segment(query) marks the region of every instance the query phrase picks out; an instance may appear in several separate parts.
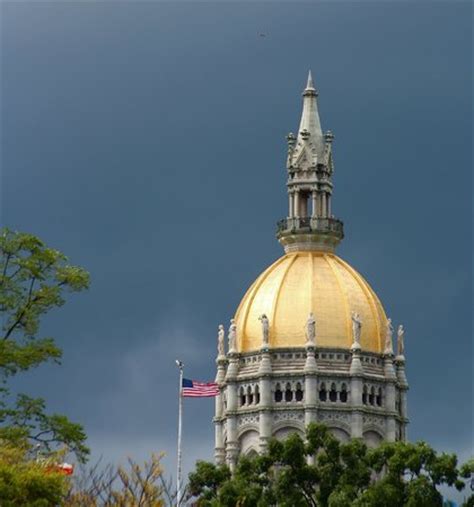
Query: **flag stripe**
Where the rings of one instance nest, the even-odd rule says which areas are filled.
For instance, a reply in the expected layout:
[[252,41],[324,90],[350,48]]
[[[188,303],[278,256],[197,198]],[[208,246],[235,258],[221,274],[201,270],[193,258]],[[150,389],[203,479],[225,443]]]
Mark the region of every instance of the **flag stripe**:
[[183,379],[182,386],[182,397],[213,397],[219,395],[219,389],[217,383],[213,382],[208,383],[195,381],[187,379]]

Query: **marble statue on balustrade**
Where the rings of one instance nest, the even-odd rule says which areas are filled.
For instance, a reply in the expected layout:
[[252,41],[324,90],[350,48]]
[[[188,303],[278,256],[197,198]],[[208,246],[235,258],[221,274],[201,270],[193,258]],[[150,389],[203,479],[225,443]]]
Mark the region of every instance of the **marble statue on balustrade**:
[[221,357],[225,356],[225,332],[224,327],[221,323],[218,327],[218,356]]
[[385,345],[384,352],[387,356],[393,354],[393,333],[394,329],[392,324],[392,320],[393,319],[389,318],[387,320],[385,338]]
[[316,321],[313,313],[311,311],[308,318],[308,319],[306,323],[306,331],[307,345],[310,346],[315,346],[316,342]]
[[353,350],[360,350],[361,348],[360,341],[361,333],[362,321],[359,314],[355,312],[352,312],[351,319],[352,317],[352,332],[353,342],[351,348]]
[[397,353],[398,357],[403,358],[404,358],[405,349],[404,340],[404,335],[405,333],[403,325],[399,325],[397,333]]
[[228,334],[228,351],[231,352],[235,352],[236,350],[237,327],[235,321],[235,319],[231,319]]
[[259,318],[260,323],[261,321],[262,329],[262,343],[265,348],[269,345],[269,321],[266,315],[262,314]]

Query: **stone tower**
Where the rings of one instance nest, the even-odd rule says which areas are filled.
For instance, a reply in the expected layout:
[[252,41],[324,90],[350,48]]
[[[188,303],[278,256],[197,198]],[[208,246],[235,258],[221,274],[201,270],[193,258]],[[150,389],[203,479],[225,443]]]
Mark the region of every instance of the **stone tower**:
[[332,215],[333,134],[329,131],[323,134],[318,113],[317,94],[310,72],[303,96],[303,110],[297,135],[288,134],[287,183],[289,202],[288,217],[278,222],[277,237],[286,253],[262,273],[244,295],[229,328],[227,353],[223,347],[224,332],[221,326],[216,379],[222,392],[216,399],[215,422],[215,459],[233,467],[239,455],[263,451],[270,437],[285,438],[291,431],[303,434],[305,426],[312,421],[325,422],[339,439],[362,438],[372,447],[384,440],[402,440],[406,439],[408,385],[405,374],[404,331],[401,325],[397,333],[397,354],[393,350],[393,328],[375,292],[356,270],[334,253],[343,236],[343,223]]

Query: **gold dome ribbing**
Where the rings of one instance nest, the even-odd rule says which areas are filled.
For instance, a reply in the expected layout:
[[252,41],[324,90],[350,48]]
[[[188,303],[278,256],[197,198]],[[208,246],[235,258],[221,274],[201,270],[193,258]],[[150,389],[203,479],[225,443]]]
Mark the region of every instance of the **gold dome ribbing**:
[[303,347],[306,341],[305,326],[309,313],[313,312],[316,319],[316,341],[318,347],[349,349],[352,343],[351,312],[355,311],[360,314],[362,321],[361,346],[364,351],[383,353],[386,316],[380,301],[363,277],[349,265],[335,254],[315,251],[289,253],[280,258],[262,273],[248,290],[238,308],[235,316],[238,333],[238,352],[248,352],[258,350],[262,345],[261,323],[257,319],[264,312],[270,320],[270,348]]

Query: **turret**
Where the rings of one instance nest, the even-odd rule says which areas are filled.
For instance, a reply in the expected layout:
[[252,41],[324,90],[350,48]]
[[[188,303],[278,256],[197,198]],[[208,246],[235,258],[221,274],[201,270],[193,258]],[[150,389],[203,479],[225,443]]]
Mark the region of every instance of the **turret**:
[[332,216],[331,203],[333,186],[332,181],[333,166],[332,151],[333,134],[329,131],[323,134],[320,121],[317,101],[318,93],[315,88],[310,70],[306,87],[303,93],[303,108],[297,137],[292,133],[287,135],[288,149],[287,166],[288,176],[287,185],[289,200],[289,209],[287,218],[278,222],[277,238],[284,247],[286,252],[298,250],[314,250],[333,251],[343,237],[343,223]]

